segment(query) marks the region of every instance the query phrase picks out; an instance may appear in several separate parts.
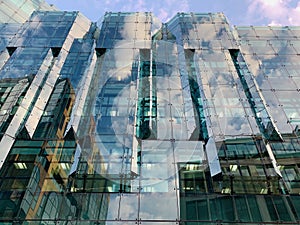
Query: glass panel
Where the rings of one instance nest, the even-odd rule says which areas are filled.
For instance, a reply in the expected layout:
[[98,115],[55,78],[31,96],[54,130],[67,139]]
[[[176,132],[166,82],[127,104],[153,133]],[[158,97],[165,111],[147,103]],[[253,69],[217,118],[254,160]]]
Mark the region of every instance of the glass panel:
[[[177,200],[176,193],[174,190],[173,192],[165,193],[158,193],[160,192],[152,193],[141,193],[140,198],[140,210],[139,217],[143,220],[174,220],[178,219],[178,215]],[[161,208],[165,209],[162,212]]]

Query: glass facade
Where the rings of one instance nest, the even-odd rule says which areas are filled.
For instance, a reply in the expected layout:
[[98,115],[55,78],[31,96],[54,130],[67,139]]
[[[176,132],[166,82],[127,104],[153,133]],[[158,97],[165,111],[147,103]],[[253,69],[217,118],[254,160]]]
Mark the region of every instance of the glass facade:
[[300,27],[231,27],[222,13],[179,13],[166,23],[162,23],[151,13],[106,13],[101,22],[93,23],[78,12],[46,11],[34,11],[27,20],[1,23],[0,44],[0,224],[105,224],[109,225],[158,224],[164,225],[237,224],[300,224],[300,128],[299,73]]
[[50,5],[43,0],[6,0],[0,2],[0,22],[3,23],[23,23],[26,21],[33,11],[38,10],[45,10],[54,11],[59,10],[52,5]]

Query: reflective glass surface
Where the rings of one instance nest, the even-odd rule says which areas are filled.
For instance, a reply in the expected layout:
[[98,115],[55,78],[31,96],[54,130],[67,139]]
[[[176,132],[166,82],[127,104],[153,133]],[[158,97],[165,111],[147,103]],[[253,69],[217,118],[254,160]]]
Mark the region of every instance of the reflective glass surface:
[[[25,21],[20,20],[43,2],[34,1],[30,7],[23,0],[24,5],[14,1],[0,2],[0,21],[16,18],[8,23],[0,23],[0,223],[5,224],[151,224],[171,225],[176,224],[192,225],[207,224],[297,224],[300,220],[300,187],[299,140],[300,104],[299,100],[300,75],[299,71],[300,33],[298,27],[230,27],[223,13],[179,13],[166,23],[162,23],[151,13],[106,13],[99,23],[92,23],[79,12],[36,11]],[[10,11],[14,6],[18,7],[16,15]],[[2,13],[3,5],[8,9],[7,14]]]

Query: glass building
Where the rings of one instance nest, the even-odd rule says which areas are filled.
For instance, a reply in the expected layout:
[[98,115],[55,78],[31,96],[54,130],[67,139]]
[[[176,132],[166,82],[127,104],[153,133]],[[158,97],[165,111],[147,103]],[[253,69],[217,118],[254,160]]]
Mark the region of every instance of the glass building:
[[106,13],[99,23],[90,22],[80,12],[46,11],[34,11],[26,21],[7,21],[1,23],[0,40],[0,224],[70,224],[143,225],[266,224],[300,224],[300,217],[300,107],[300,27],[231,27],[222,13],[179,13],[166,23],[162,23],[151,13]]

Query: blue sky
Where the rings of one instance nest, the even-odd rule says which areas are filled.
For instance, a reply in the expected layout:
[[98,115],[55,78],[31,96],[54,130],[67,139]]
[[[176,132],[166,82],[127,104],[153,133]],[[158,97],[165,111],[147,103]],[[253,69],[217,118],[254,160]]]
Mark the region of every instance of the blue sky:
[[68,11],[73,10],[80,11],[87,17],[93,21],[97,21],[103,16],[106,11],[134,11],[151,11],[164,22],[169,19],[178,12],[224,12],[232,25],[300,25],[300,0],[209,0],[211,1],[205,0],[46,0],[48,3],[53,4],[59,9]]

